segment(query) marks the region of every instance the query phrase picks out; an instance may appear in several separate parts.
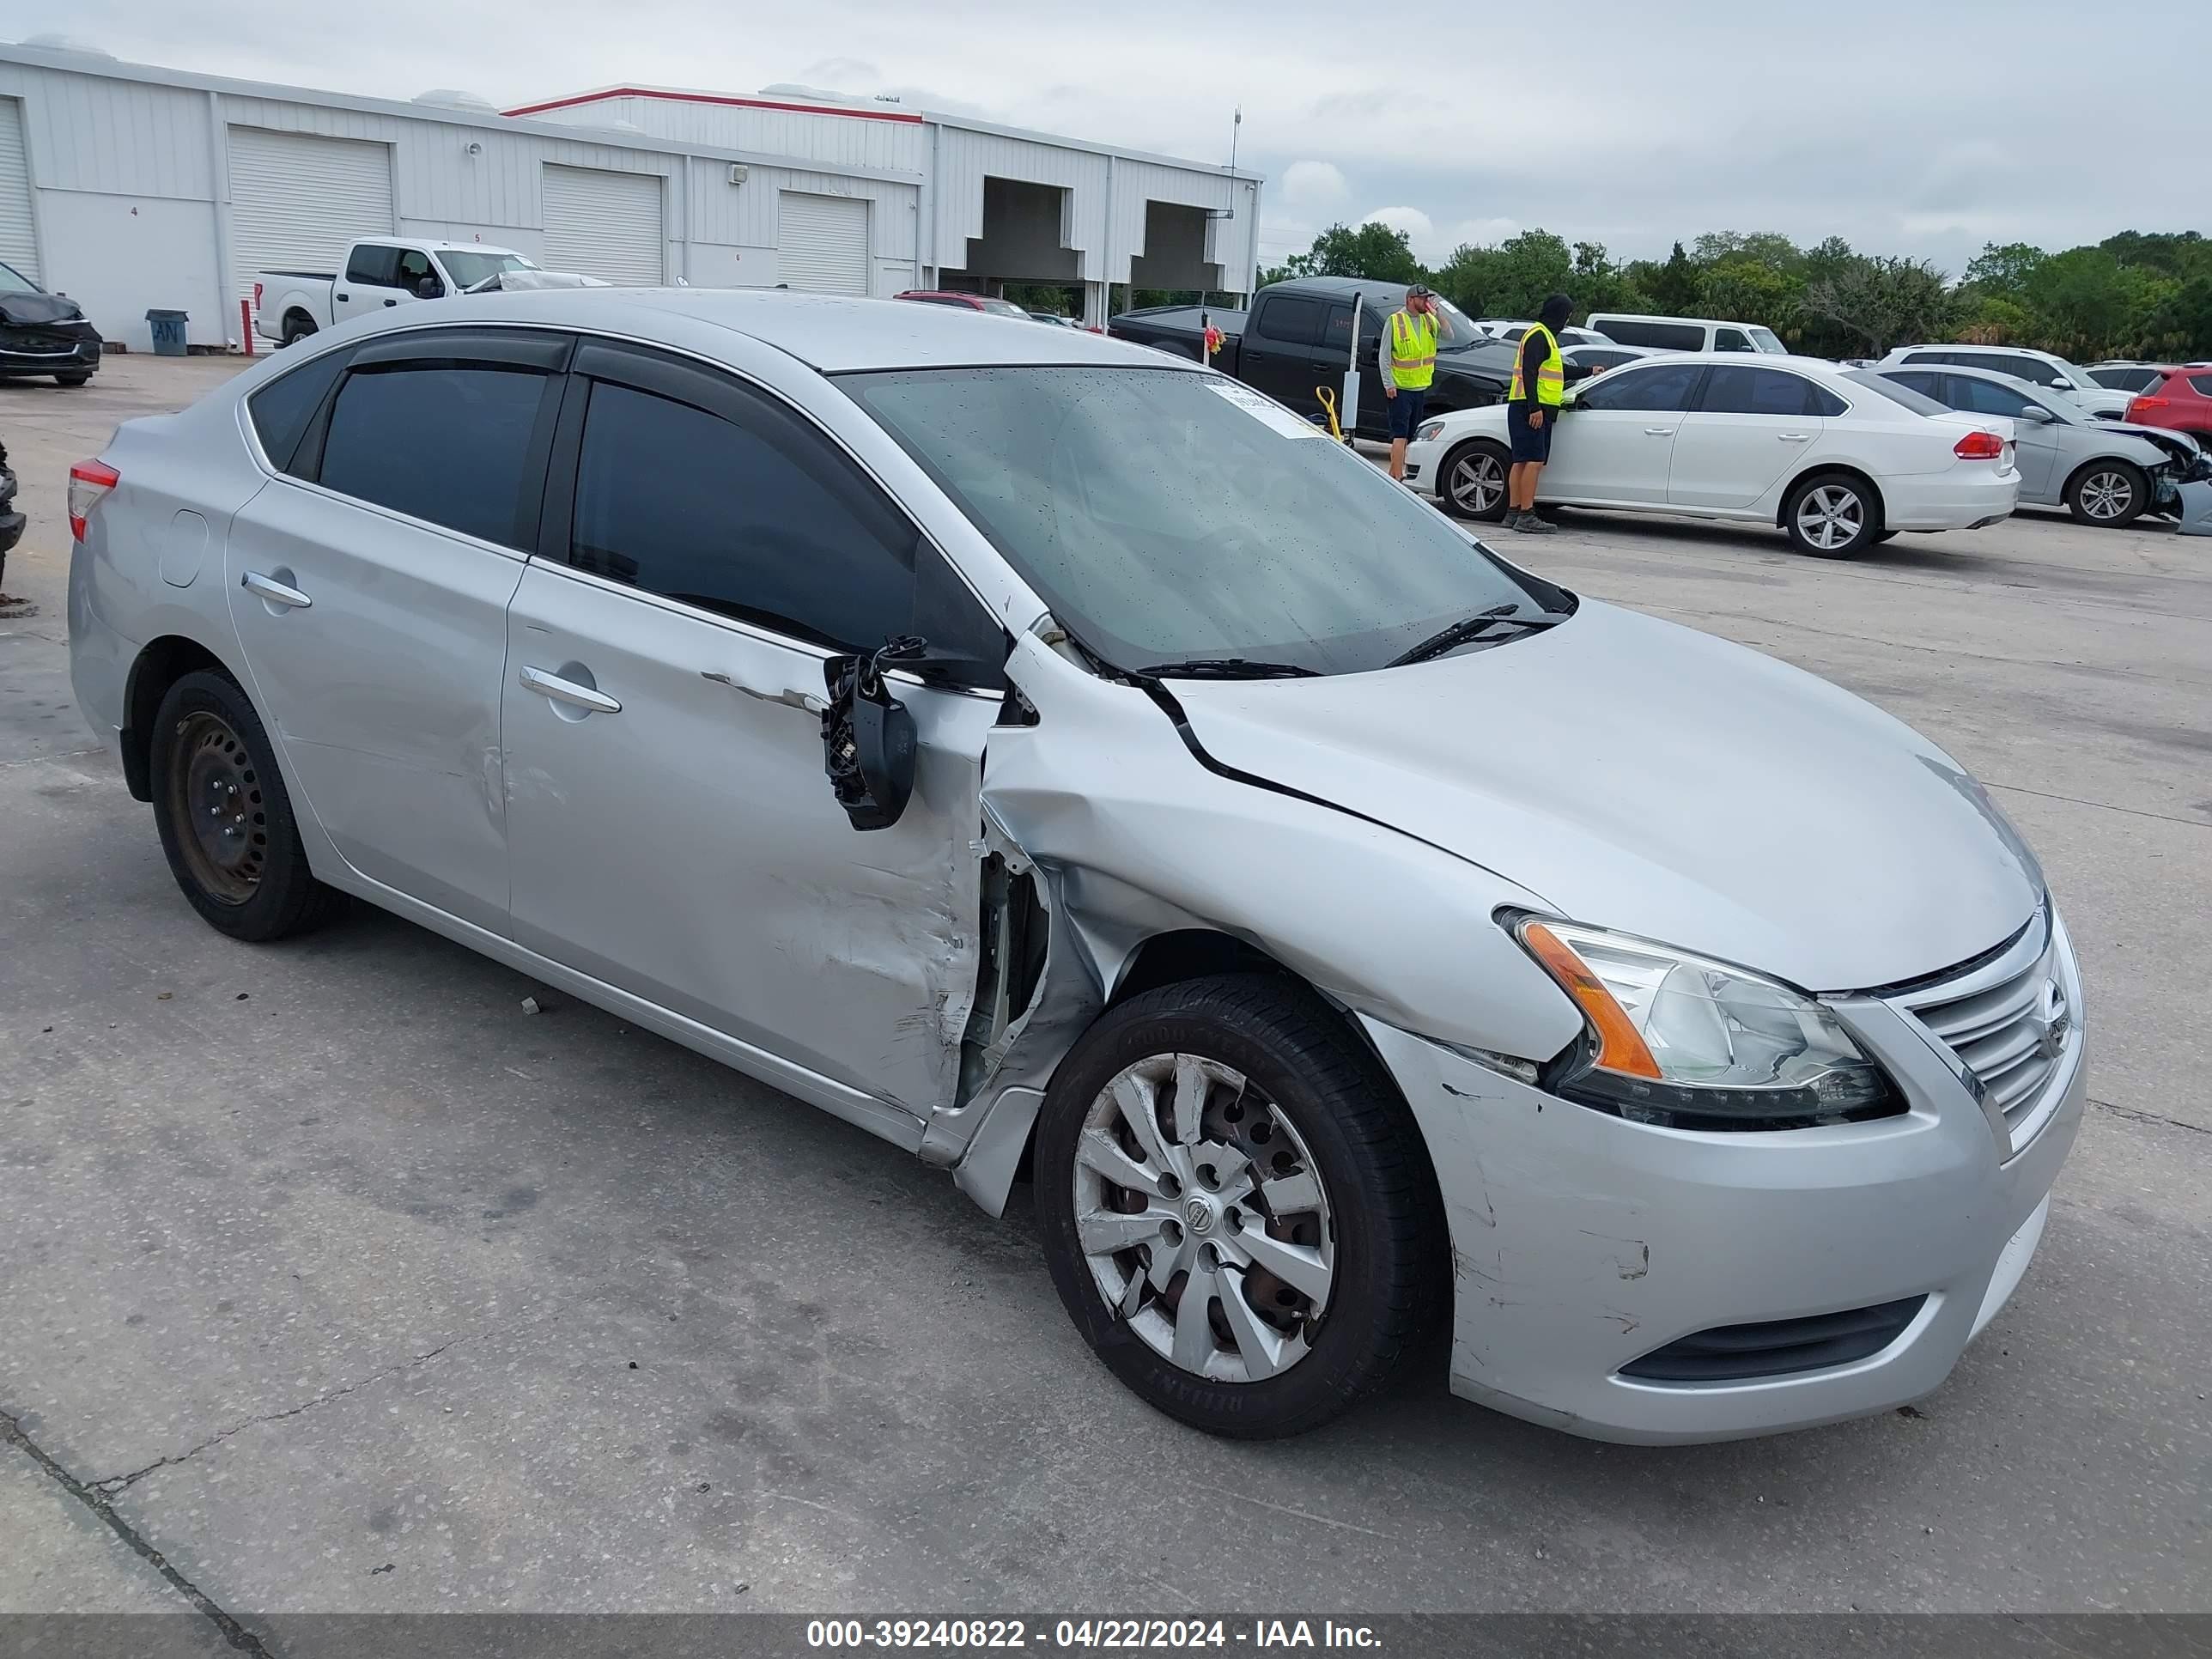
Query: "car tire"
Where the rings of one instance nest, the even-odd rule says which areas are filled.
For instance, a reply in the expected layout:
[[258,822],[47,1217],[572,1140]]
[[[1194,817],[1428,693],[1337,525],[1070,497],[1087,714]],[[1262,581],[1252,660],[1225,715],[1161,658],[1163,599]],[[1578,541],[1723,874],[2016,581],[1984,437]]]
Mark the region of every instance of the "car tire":
[[1866,481],[1846,472],[1816,473],[1801,481],[1789,495],[1783,514],[1783,526],[1797,550],[1817,557],[1837,559],[1851,558],[1873,544],[1881,531],[1880,502]]
[[295,311],[286,314],[282,325],[282,346],[289,346],[319,331],[317,324],[313,319],[301,313]]
[[1877,544],[1887,543],[1900,532],[1897,530],[1884,528],[1875,534],[1871,538],[1872,543]]
[[[1294,981],[1266,975],[1183,981],[1139,995],[1105,1012],[1060,1063],[1042,1111],[1034,1163],[1045,1255],[1056,1287],[1076,1326],[1107,1368],[1148,1404],[1187,1425],[1225,1437],[1259,1439],[1297,1434],[1323,1425],[1391,1381],[1427,1334],[1443,1328],[1441,1267],[1446,1254],[1441,1207],[1418,1131],[1389,1078],[1333,1010]],[[1200,1109],[1187,1126],[1182,1108],[1189,1079]],[[1194,1285],[1210,1291],[1188,1320]],[[1153,1139],[1142,1139],[1139,1116],[1150,1116]]]
[[65,374],[58,374],[53,377],[58,386],[64,388],[78,388],[87,385],[92,375],[88,372]]
[[2063,490],[2063,501],[2075,521],[2102,528],[2123,528],[2133,523],[2148,507],[2151,491],[2147,477],[2141,469],[2124,460],[2108,459],[2088,461],[2070,477]]
[[223,673],[201,670],[181,678],[163,697],[152,729],[149,778],[158,832],[173,873],[188,902],[212,927],[234,939],[258,944],[306,931],[326,918],[337,897],[310,871],[284,785],[265,729],[243,690]]
[[[1452,515],[1485,522],[1495,522],[1504,518],[1507,503],[1507,480],[1512,463],[1509,449],[1492,440],[1477,439],[1461,443],[1447,453],[1438,468],[1437,496],[1443,509]],[[1470,473],[1465,500],[1458,486],[1462,466]]]

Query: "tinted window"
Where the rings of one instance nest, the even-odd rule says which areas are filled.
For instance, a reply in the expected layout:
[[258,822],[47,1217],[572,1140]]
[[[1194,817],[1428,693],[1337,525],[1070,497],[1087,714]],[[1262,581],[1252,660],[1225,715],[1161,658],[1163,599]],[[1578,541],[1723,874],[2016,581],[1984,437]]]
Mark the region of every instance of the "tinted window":
[[1754,349],[1749,337],[1741,330],[1731,328],[1721,328],[1714,331],[1714,350],[1723,352],[1752,352]]
[[1921,392],[1899,383],[1893,376],[1894,371],[1846,370],[1843,378],[1856,386],[1865,387],[1914,412],[1925,416],[1936,416],[1945,412],[1945,405]]
[[2212,398],[2212,374],[2202,374],[2187,377],[2191,388],[2200,396]]
[[909,629],[914,609],[913,527],[816,434],[764,404],[742,424],[681,402],[603,381],[592,385],[578,463],[570,559],[577,567],[634,586],[840,650],[872,648]]
[[1888,372],[1884,377],[1891,381],[1937,402],[1941,402],[1944,389],[1942,384],[1944,377],[1930,370]]
[[1800,417],[1842,411],[1830,406],[1837,401],[1800,376],[1774,370],[1732,365],[1714,367],[1709,376],[1698,405],[1704,412]]
[[2051,367],[2036,359],[2014,354],[1961,352],[1954,355],[1950,361],[1959,365],[1982,368],[2014,375],[2038,386],[2056,386],[2063,384],[2063,377]]
[[1917,351],[1907,353],[1901,361],[1911,364],[1931,365],[1950,364],[1960,361],[1955,354],[1939,351]]
[[1349,352],[1352,337],[1352,307],[1347,304],[1336,303],[1330,306],[1326,315],[1321,344],[1324,350],[1334,352]]
[[411,290],[424,279],[433,277],[435,274],[428,256],[420,251],[408,250],[401,253],[398,260],[397,285]]
[[1318,339],[1324,315],[1324,303],[1319,300],[1292,295],[1270,295],[1260,308],[1255,326],[1265,338],[1284,343],[1301,345],[1311,344]]
[[248,400],[249,414],[262,447],[270,463],[281,471],[289,471],[299,443],[349,354],[343,349],[327,352],[297,368],[283,374],[251,395]]
[[1955,408],[1978,413],[2017,417],[2032,400],[2024,393],[1994,381],[1966,375],[1947,376],[1948,388],[1941,399]]
[[1703,351],[1707,340],[1704,327],[1692,324],[1613,319],[1593,319],[1593,325],[1600,327],[1607,337],[1617,343],[1674,350]]
[[2091,379],[2106,389],[2134,392],[2142,392],[2160,378],[2157,369],[2146,368],[2118,368],[2091,371]]
[[374,286],[395,286],[399,249],[364,244],[351,252],[345,274],[346,281]]
[[1672,363],[1652,368],[1615,370],[1584,385],[1577,399],[1577,407],[1587,409],[1665,411],[1686,410],[1699,376],[1705,371],[1701,364]]
[[541,471],[526,467],[549,380],[544,374],[513,368],[404,364],[350,374],[337,392],[323,452],[319,482],[331,489],[497,544],[519,547],[526,489],[533,498],[544,486]]

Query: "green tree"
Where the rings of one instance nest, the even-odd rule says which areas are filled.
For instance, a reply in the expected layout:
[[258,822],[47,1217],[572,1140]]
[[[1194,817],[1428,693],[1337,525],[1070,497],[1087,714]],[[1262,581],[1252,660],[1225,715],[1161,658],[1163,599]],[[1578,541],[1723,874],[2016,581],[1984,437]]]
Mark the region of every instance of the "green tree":
[[1630,269],[1630,276],[1649,295],[1656,309],[1668,315],[1703,315],[1705,272],[1686,253],[1680,240],[1674,243],[1669,258],[1661,265],[1644,262]]
[[2040,343],[2057,351],[2094,357],[2132,335],[2148,332],[2148,312],[2135,313],[2140,289],[2112,255],[2098,247],[2080,246],[2040,260],[2024,279],[2022,295],[2036,316]]
[[1966,269],[1962,286],[1980,294],[2020,301],[2026,297],[2028,282],[2047,257],[2041,249],[2023,242],[2000,245],[1991,241]]
[[1744,234],[1733,231],[1706,233],[1695,239],[1691,257],[1697,264],[1709,267],[1746,260],[1783,272],[1802,272],[1806,257],[1788,236],[1772,232]]
[[1379,282],[1410,284],[1422,280],[1425,274],[1411,247],[1407,233],[1371,220],[1358,226],[1334,225],[1316,237],[1308,255],[1294,256],[1288,264],[1299,267],[1296,275],[1357,277]]
[[1944,274],[1926,261],[1881,256],[1856,258],[1808,286],[1803,301],[1807,310],[1838,325],[1867,346],[1867,356],[1884,356],[1893,346],[1911,341],[1947,339],[1955,324],[1956,302],[1946,285]]
[[1778,331],[1788,330],[1796,321],[1806,286],[1802,277],[1740,253],[1720,261],[1705,272],[1702,292],[1706,314],[1717,319],[1761,324]]

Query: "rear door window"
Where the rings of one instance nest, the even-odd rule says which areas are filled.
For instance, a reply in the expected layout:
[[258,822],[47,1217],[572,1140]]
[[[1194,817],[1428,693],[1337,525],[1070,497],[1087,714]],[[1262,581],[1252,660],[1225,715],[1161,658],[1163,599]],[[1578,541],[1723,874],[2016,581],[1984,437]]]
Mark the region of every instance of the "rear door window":
[[291,471],[301,441],[350,354],[345,349],[327,352],[280,375],[249,396],[247,410],[264,455],[279,471]]
[[1771,369],[1729,365],[1712,368],[1698,405],[1702,412],[1800,417],[1843,412],[1841,402],[1799,375]]
[[397,285],[397,271],[401,251],[396,247],[362,244],[355,248],[349,257],[345,274],[345,281],[369,286],[389,287]]
[[2011,417],[2018,416],[2031,401],[2025,393],[1994,381],[1967,375],[1946,376],[1948,390],[1942,399],[1955,408],[1972,412]]
[[317,483],[340,494],[502,546],[526,550],[535,536],[562,364],[569,347],[565,337],[504,332],[481,336],[408,335],[371,343],[355,353],[319,434],[311,432],[295,464],[313,464]]
[[2201,397],[2212,398],[2212,374],[2198,374],[2187,377],[2191,388]]
[[1585,385],[1577,399],[1577,406],[1584,409],[1650,411],[1683,411],[1688,409],[1700,378],[1705,372],[1705,365],[1694,363],[1668,363],[1653,367],[1614,370]]

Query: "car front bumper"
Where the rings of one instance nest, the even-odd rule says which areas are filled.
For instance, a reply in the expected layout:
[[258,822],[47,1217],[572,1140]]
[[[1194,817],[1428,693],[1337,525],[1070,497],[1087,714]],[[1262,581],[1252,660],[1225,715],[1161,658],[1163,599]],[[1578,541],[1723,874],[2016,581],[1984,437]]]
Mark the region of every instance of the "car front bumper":
[[103,344],[98,337],[58,337],[38,331],[0,328],[0,374],[13,375],[89,373],[99,368]]
[[[1705,1442],[1803,1428],[1878,1413],[1931,1393],[2012,1292],[2042,1235],[2052,1182],[2075,1136],[2085,1098],[2084,1040],[2077,1025],[2012,1145],[1907,1010],[1872,997],[1830,1003],[1889,1071],[1909,1103],[1904,1115],[1873,1121],[1778,1133],[1699,1133],[1632,1123],[1566,1101],[1444,1048],[1366,1018],[1363,1022],[1423,1129],[1448,1212],[1454,1270],[1453,1391],[1512,1414],[1593,1438],[1646,1443]],[[1844,1314],[1919,1298],[1900,1330],[1865,1357],[1776,1374],[1693,1382],[1641,1380],[1622,1370],[1683,1339],[1729,1328]],[[2079,981],[2061,931],[2053,972],[2078,1010]]]
[[1972,475],[1956,470],[1926,475],[1891,475],[1881,479],[1884,527],[1893,531],[1929,532],[1981,527],[2008,517],[2017,505],[2021,479],[2017,471]]

